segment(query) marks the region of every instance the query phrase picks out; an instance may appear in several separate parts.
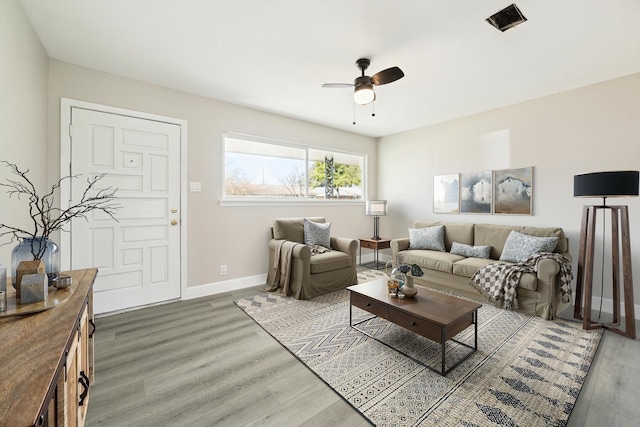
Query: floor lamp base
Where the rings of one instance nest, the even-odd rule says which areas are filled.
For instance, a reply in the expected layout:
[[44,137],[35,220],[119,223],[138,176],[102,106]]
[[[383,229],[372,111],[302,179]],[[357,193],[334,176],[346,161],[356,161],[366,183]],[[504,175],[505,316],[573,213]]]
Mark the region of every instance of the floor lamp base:
[[[583,320],[583,329],[605,329],[632,339],[636,339],[632,272],[631,267],[630,239],[628,213],[627,206],[584,206],[583,211],[578,264],[577,279],[574,314],[574,318]],[[612,244],[612,276],[613,298],[613,321],[609,323],[597,323],[591,321],[591,309],[596,218],[597,210],[611,210]],[[621,235],[622,241],[622,258],[623,284],[625,311],[625,330],[620,329],[620,251],[619,239]],[[584,290],[584,307],[583,305],[583,292]]]

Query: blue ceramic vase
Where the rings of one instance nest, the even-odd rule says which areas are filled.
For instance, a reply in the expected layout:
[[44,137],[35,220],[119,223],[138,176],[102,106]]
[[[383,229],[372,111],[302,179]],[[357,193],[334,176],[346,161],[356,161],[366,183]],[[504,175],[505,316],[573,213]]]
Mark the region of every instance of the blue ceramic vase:
[[12,249],[12,281],[15,288],[16,267],[23,261],[30,261],[40,259],[44,264],[50,285],[52,280],[56,278],[60,270],[60,254],[58,245],[51,240],[41,237],[34,238],[23,238],[19,244]]

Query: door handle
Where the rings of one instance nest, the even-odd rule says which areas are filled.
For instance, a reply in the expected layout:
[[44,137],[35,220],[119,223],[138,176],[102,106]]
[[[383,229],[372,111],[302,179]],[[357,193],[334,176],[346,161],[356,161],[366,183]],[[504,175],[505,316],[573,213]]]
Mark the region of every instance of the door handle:
[[172,226],[176,226],[178,223],[179,222],[175,219],[172,219],[170,223],[171,223]]

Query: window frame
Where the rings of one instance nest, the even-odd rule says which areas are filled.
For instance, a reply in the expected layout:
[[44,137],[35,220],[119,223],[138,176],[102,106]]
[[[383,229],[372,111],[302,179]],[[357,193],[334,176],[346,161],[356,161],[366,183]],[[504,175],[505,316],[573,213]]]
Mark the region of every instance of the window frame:
[[[267,138],[233,132],[223,132],[221,148],[221,191],[220,206],[241,206],[250,205],[254,206],[313,205],[365,205],[367,191],[367,168],[368,158],[367,154],[318,146]],[[227,166],[227,138],[236,139],[265,144],[287,147],[304,150],[306,167],[305,192],[305,197],[281,197],[275,196],[271,197],[249,196],[229,196],[225,194]],[[337,199],[313,198],[309,197],[309,178],[308,174],[309,156],[309,150],[318,150],[333,154],[341,154],[359,157],[362,161],[361,172],[361,194],[359,199]]]

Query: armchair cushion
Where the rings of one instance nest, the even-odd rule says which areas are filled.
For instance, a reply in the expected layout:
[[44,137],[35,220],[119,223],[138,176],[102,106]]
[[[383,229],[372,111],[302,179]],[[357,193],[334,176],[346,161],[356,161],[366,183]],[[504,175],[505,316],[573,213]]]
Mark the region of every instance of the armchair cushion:
[[313,255],[310,259],[310,273],[313,274],[326,272],[350,267],[351,259],[349,255],[342,252],[333,250],[324,253]]
[[326,248],[331,248],[330,241],[330,229],[331,223],[318,223],[308,220],[306,217],[304,220],[304,243],[310,246],[317,245],[322,246]]

